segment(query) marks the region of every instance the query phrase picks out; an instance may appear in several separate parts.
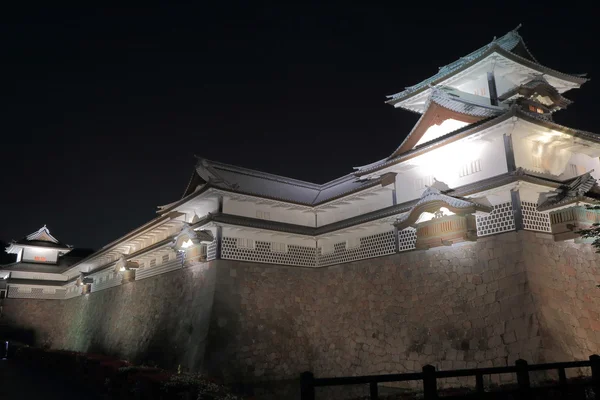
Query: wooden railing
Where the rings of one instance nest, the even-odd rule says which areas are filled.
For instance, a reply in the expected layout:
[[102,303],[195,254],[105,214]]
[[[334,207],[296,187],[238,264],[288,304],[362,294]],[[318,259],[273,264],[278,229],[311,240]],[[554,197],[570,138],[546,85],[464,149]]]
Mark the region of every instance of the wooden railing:
[[378,384],[389,382],[422,381],[424,398],[426,400],[438,399],[437,378],[475,377],[475,390],[473,394],[479,399],[486,394],[483,377],[485,375],[512,373],[516,374],[519,398],[524,399],[530,398],[531,390],[529,371],[558,371],[559,381],[557,387],[566,394],[568,387],[568,383],[566,375],[566,369],[573,368],[591,367],[592,377],[586,384],[592,387],[594,391],[594,399],[600,400],[600,356],[592,354],[587,361],[579,361],[530,365],[524,360],[517,360],[514,366],[438,371],[431,365],[427,365],[422,368],[422,372],[414,373],[345,377],[323,378],[315,378],[311,372],[305,372],[301,374],[301,400],[315,400],[315,387],[368,384],[370,389],[370,399],[375,400],[379,399]]

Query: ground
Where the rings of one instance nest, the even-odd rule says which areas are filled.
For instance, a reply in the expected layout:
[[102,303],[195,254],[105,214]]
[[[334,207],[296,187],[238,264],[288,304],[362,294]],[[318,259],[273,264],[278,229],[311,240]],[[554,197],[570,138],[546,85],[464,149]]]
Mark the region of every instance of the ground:
[[98,399],[92,394],[86,392],[67,380],[57,380],[34,371],[29,370],[18,364],[13,360],[0,360],[0,397],[4,400],[23,400],[28,399],[61,400],[79,399],[84,398],[94,400]]

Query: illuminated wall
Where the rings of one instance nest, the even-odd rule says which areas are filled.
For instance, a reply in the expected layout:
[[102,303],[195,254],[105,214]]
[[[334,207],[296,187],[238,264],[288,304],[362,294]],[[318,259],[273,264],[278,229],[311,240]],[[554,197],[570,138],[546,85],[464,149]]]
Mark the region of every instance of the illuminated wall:
[[47,249],[36,247],[37,248],[28,247],[24,247],[22,257],[22,261],[46,262],[51,263],[56,263],[58,256],[58,251],[53,249]]
[[397,202],[401,203],[419,198],[425,189],[433,183],[433,178],[446,184],[451,188],[458,187],[508,172],[507,168],[503,136],[496,136],[492,141],[475,140],[450,144],[439,149],[434,150],[406,162],[407,167],[399,166],[396,178]]

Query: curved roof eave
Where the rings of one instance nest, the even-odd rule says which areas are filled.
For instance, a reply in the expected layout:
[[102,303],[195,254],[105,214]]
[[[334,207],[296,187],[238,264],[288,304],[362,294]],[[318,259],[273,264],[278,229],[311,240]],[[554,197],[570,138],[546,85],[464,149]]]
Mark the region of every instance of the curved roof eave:
[[542,73],[580,85],[590,80],[584,77],[565,73],[558,71],[527,59],[501,47],[497,44],[492,44],[488,49],[475,58],[444,74],[440,74],[438,78],[431,77],[414,86],[416,88],[412,90],[410,89],[388,96],[390,98],[384,103],[396,106],[396,104],[400,103],[428,89],[432,85],[437,85],[457,74],[475,65],[487,57],[495,52],[498,54],[532,69],[536,70]]

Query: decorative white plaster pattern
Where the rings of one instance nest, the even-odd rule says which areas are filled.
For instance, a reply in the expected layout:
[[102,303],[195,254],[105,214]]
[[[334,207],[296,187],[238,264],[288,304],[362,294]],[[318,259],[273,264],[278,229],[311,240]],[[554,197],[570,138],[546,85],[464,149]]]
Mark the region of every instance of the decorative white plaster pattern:
[[515,224],[512,206],[510,201],[493,206],[492,212],[486,216],[476,215],[477,230],[477,234],[479,237],[515,230]]
[[416,248],[416,241],[417,237],[415,228],[410,227],[398,232],[399,242],[399,252],[405,251],[412,250]]
[[227,259],[258,262],[273,264],[292,265],[296,266],[313,267],[316,265],[316,249],[311,247],[288,244],[288,251],[284,253],[271,251],[271,242],[255,240],[255,248],[239,248],[237,244],[237,238],[227,237],[222,238],[221,259]]
[[344,263],[369,258],[378,257],[395,253],[395,247],[394,230],[389,231],[376,234],[360,238],[360,246],[355,248],[346,249],[346,242],[344,241],[334,244],[334,249],[333,253],[326,254],[322,255],[319,247],[318,258],[318,266],[324,266],[333,264]]
[[524,229],[529,230],[545,232],[551,233],[551,226],[550,221],[549,214],[543,213],[537,211],[537,204],[530,202],[526,202],[522,201],[521,206],[523,218]]

